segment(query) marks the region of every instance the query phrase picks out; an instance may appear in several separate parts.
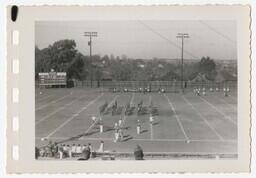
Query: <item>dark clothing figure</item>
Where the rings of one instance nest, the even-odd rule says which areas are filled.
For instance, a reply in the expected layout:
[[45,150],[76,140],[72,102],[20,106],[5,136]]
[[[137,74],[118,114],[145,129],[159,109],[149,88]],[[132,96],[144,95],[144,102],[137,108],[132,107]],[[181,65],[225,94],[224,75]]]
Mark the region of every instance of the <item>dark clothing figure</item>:
[[40,154],[39,151],[40,153],[39,148],[35,147],[35,159],[39,159],[38,158]]
[[55,142],[52,148],[52,152],[54,157],[57,157],[59,147],[58,149],[58,146],[56,142]]
[[91,152],[89,147],[86,147],[83,151],[82,153],[83,157],[84,160],[88,160],[90,157]]
[[143,152],[142,148],[141,148],[138,144],[134,150],[135,161],[136,160],[143,160],[144,155]]

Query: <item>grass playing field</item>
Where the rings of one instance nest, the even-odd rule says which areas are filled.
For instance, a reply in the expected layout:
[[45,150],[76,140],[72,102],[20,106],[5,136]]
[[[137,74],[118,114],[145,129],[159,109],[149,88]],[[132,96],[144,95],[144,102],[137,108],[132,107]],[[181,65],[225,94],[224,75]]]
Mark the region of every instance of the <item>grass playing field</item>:
[[[139,144],[145,153],[158,153],[190,155],[200,155],[217,154],[236,155],[237,151],[237,92],[231,90],[228,97],[224,97],[223,92],[207,92],[205,96],[197,96],[191,91],[184,94],[178,93],[167,93],[163,94],[155,93],[121,93],[101,92],[94,89],[66,89],[36,89],[36,102],[35,109],[36,117],[35,124],[36,146],[39,147],[48,144],[49,140],[60,142],[61,140],[65,144],[86,144],[91,143],[95,150],[99,149],[100,141],[104,141],[105,150],[119,152],[128,152],[132,153],[136,145]],[[142,100],[144,106],[149,106],[152,100],[154,106],[158,108],[159,115],[155,116],[153,126],[149,121],[149,114],[137,116],[135,110],[132,115],[122,117],[124,123],[123,127],[124,135],[124,139],[120,142],[114,143],[114,124],[120,119],[121,115],[116,115],[112,116],[111,113],[102,116],[102,120],[104,127],[104,133],[99,133],[99,125],[92,121],[92,116],[99,117],[99,107],[107,101],[111,105],[113,104],[116,99],[118,106],[124,106],[130,102],[131,106],[136,106]],[[141,121],[142,126],[141,135],[136,133],[137,120]],[[42,138],[48,138],[48,140],[42,140]]]

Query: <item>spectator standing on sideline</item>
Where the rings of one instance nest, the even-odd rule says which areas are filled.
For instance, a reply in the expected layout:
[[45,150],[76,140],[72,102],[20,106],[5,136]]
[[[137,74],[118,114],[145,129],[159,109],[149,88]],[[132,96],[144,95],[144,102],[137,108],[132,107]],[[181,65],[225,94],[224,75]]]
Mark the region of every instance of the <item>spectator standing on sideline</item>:
[[98,152],[104,152],[104,141],[101,141],[100,144],[100,148],[99,146]]
[[88,160],[90,157],[91,152],[90,151],[89,147],[87,146],[83,151],[82,156],[83,154],[83,160]]
[[142,148],[138,145],[137,145],[134,150],[135,161],[136,160],[143,160],[144,155],[143,152]]
[[75,155],[76,149],[76,145],[74,143],[71,148],[71,156],[72,154],[71,158],[73,155],[74,153]]
[[35,149],[35,159],[38,159],[39,155],[40,155],[39,150],[36,146]]
[[58,152],[60,160],[61,159],[63,159],[63,154],[64,150],[63,149],[63,145],[60,145],[58,148]]
[[91,153],[93,151],[91,143],[88,143],[88,147]]

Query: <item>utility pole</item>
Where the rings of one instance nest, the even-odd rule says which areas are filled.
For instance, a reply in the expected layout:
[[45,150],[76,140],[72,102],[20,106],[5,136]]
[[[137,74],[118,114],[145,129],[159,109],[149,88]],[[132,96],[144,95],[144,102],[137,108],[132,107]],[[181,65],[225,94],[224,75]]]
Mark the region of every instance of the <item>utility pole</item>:
[[93,66],[92,61],[93,63],[92,58],[92,37],[97,37],[97,32],[84,32],[84,36],[89,37],[88,46],[90,46],[90,59],[91,63],[90,70],[91,76],[90,74],[91,82],[91,87],[92,89],[93,74]]
[[181,51],[181,88],[183,94],[184,92],[184,71],[183,73],[184,67],[183,53],[184,49],[184,38],[189,38],[189,34],[187,33],[178,33],[176,37],[179,38],[181,38],[181,44],[182,42]]

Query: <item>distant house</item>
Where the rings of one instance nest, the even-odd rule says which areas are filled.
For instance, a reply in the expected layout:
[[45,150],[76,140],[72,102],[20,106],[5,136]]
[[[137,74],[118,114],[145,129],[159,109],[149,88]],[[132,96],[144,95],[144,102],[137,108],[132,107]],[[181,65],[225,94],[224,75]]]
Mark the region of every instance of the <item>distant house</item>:
[[198,73],[191,81],[192,82],[208,82],[211,81],[207,79],[205,75],[206,74],[202,74]]

